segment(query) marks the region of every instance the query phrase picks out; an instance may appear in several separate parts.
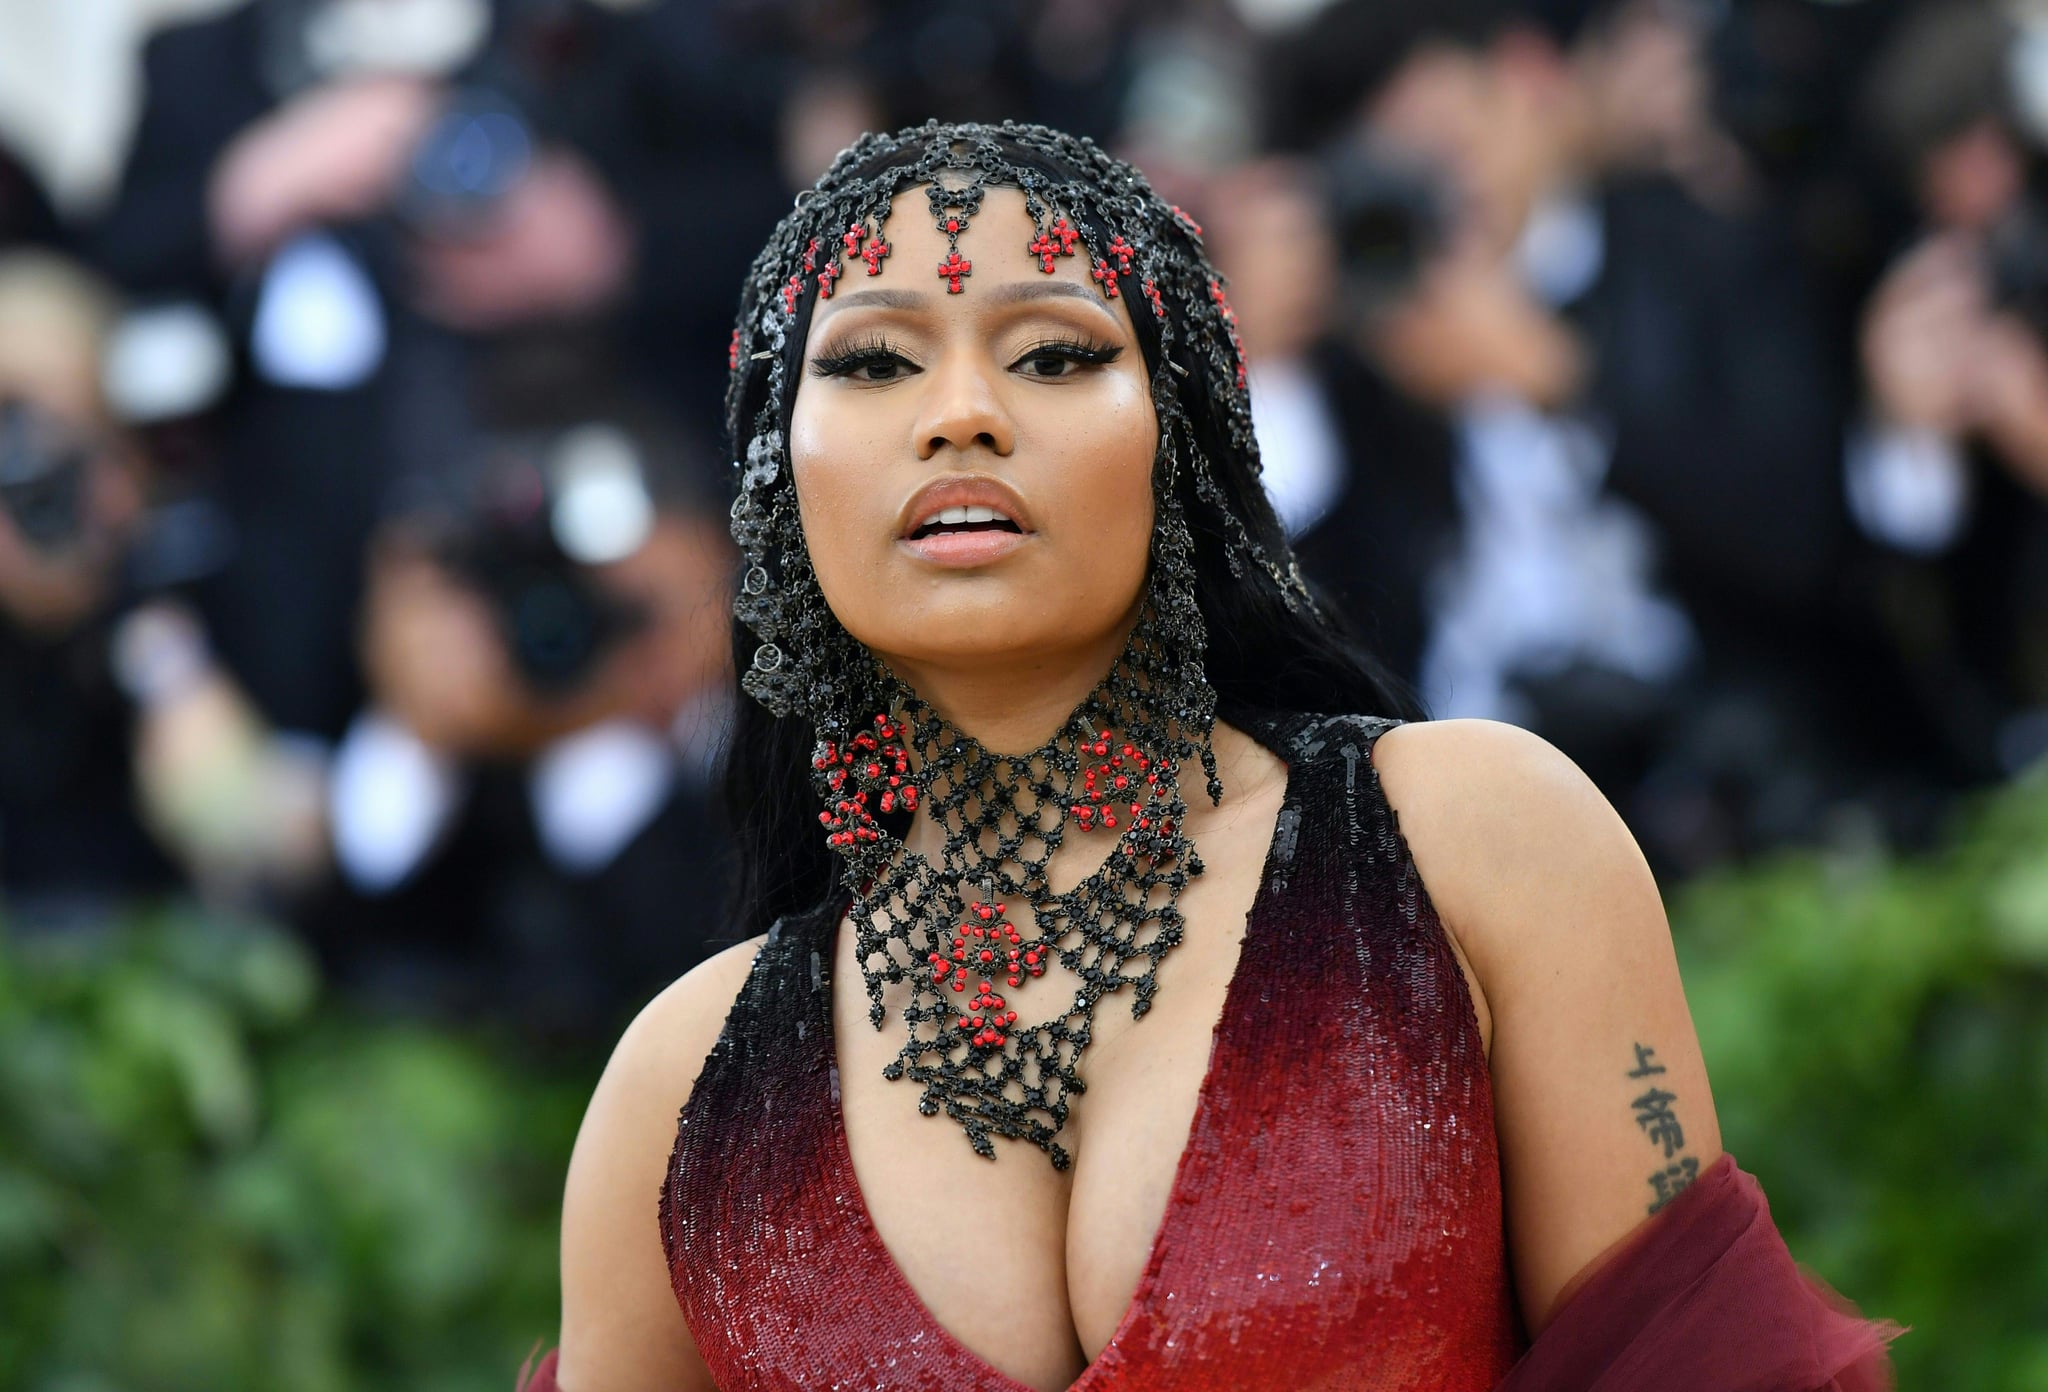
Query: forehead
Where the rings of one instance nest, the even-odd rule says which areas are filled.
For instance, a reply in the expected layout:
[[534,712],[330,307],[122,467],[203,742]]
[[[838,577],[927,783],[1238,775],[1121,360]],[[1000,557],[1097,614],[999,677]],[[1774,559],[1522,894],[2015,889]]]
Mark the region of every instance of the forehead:
[[1136,284],[1133,276],[1118,273],[1121,262],[1102,257],[1103,248],[1090,248],[1053,202],[1035,222],[1021,188],[988,186],[971,214],[954,207],[935,217],[923,183],[898,192],[882,225],[866,219],[861,237],[850,226],[838,242],[822,244],[821,251],[838,270],[829,295],[820,294],[813,311],[812,332],[841,317],[872,311],[971,317],[1028,305],[1051,306],[1130,329],[1123,286]]

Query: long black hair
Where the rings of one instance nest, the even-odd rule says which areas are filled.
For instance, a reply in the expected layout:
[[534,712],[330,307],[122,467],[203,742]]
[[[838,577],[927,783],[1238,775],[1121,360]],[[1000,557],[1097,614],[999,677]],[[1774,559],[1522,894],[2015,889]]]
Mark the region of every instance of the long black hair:
[[[1418,720],[1426,714],[1416,693],[1365,648],[1335,608],[1309,584],[1312,603],[1291,602],[1286,591],[1243,565],[1245,540],[1264,555],[1292,560],[1285,534],[1261,482],[1243,397],[1240,361],[1234,401],[1227,376],[1176,369],[1177,383],[1164,372],[1161,327],[1133,301],[1131,319],[1158,397],[1163,383],[1172,386],[1190,443],[1211,465],[1204,478],[1181,468],[1171,485],[1193,536],[1194,592],[1207,635],[1204,667],[1224,719],[1260,712],[1371,713]],[[775,714],[741,689],[726,754],[725,797],[737,856],[730,924],[735,939],[758,934],[783,915],[817,908],[834,894],[840,866],[820,831],[811,764],[818,736],[807,717]],[[811,271],[819,240],[804,230],[802,200],[755,266],[735,337],[728,421],[735,459],[744,461],[771,393],[771,376],[789,384],[774,408],[785,440],[817,285],[789,272],[799,255]],[[1136,172],[1082,142],[1059,139],[1087,155],[1076,159],[1042,141],[1019,142],[1008,128],[954,128],[994,142],[1007,166],[1059,188],[1089,188],[1116,179],[1162,209]],[[897,191],[924,179],[915,155],[931,146],[934,127],[889,138],[870,137],[841,157],[819,186],[900,175]],[[1176,208],[1172,219],[1187,235],[1201,284],[1206,279],[1214,305],[1162,278],[1154,303],[1186,343],[1198,340],[1198,320],[1229,315],[1219,281],[1199,251],[1199,228]],[[772,351],[747,353],[762,304],[787,284],[787,321]],[[732,630],[736,680],[755,660],[763,638],[736,614]],[[1091,248],[1105,247],[1121,228],[1098,225],[1077,202],[1074,220]]]

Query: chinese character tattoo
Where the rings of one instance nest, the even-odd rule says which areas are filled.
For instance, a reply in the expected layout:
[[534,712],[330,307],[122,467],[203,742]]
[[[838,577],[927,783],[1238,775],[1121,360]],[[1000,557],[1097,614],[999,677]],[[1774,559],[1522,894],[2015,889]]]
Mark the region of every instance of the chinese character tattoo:
[[1649,1213],[1654,1214],[1691,1183],[1697,1177],[1698,1163],[1696,1158],[1688,1156],[1658,1172],[1651,1174],[1648,1179],[1656,1194],[1656,1198],[1649,1206]]
[[[1671,1162],[1684,1145],[1684,1131],[1671,1105],[1676,1099],[1675,1094],[1653,1084],[1631,1102],[1636,1121],[1651,1144],[1661,1147],[1664,1159]],[[1655,1196],[1647,1211],[1653,1215],[1693,1181],[1699,1169],[1697,1157],[1683,1156],[1647,1178]],[[1652,1062],[1655,1048],[1635,1042],[1635,1067],[1624,1075],[1632,1080],[1667,1073],[1666,1066]]]
[[1675,1094],[1653,1087],[1630,1104],[1637,1110],[1636,1120],[1652,1143],[1661,1143],[1667,1159],[1685,1144],[1682,1127],[1670,1108],[1670,1103],[1675,1100]]

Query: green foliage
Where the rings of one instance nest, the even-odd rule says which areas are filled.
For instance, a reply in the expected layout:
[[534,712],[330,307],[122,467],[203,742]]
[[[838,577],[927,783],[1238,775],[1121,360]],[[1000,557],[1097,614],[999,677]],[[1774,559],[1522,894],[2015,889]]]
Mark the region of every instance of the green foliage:
[[[366,1387],[505,1392],[522,1357],[556,1322],[556,1228],[565,1159],[598,1059],[532,1060],[514,1039],[363,1017],[319,996],[311,967],[289,938],[262,928],[163,910],[95,934],[0,941],[0,1392],[349,1391]],[[1893,1346],[1903,1386],[1998,1392],[2048,1387],[2048,767],[1969,807],[1948,850],[1924,860],[1807,851],[1698,881],[1672,896],[1675,935],[1729,1150],[1762,1181],[1794,1252],[1866,1311],[1915,1326]]]
[[1672,916],[1687,992],[1714,1086],[1726,1148],[1761,1180],[1792,1251],[1864,1310],[1914,1326],[1892,1346],[1901,1386],[2001,1392],[2048,1388],[2048,765],[2011,787],[1966,803],[1942,853],[1910,862],[1873,854],[1803,852],[1698,881],[1673,897]]
[[556,1325],[556,1226],[564,1164],[597,1061],[522,1062],[515,1042],[364,1018],[318,1000],[312,968],[292,940],[264,928],[163,911],[93,934],[0,941],[0,1389],[45,1392],[181,1389],[347,1392],[366,1387],[503,1392],[532,1343]]

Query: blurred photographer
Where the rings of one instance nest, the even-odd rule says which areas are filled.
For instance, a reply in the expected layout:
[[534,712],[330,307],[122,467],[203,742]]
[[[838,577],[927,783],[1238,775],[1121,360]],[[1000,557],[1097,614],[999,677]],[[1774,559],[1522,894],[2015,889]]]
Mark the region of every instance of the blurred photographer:
[[64,905],[166,886],[175,880],[169,864],[148,839],[132,809],[128,730],[131,715],[109,669],[106,643],[115,612],[121,560],[142,508],[138,464],[121,439],[100,393],[99,352],[116,314],[111,294],[72,264],[48,252],[0,251],[0,889],[14,915],[62,912]]
[[224,413],[217,491],[233,554],[197,597],[223,657],[278,726],[322,741],[337,738],[360,699],[362,680],[349,640],[363,583],[363,549],[391,485],[462,449],[476,430],[465,401],[472,358],[512,328],[601,317],[621,293],[633,261],[631,228],[591,164],[554,133],[549,89],[558,7],[486,0],[256,0],[158,34],[144,52],[146,99],[118,197],[86,239],[94,255],[125,288],[150,301],[194,301],[225,324],[237,376]]
[[497,435],[469,470],[412,502],[378,531],[361,638],[372,703],[353,723],[337,754],[329,804],[341,884],[315,917],[336,969],[373,995],[454,1010],[511,1010],[533,1026],[601,1037],[614,1018],[710,951],[688,934],[674,907],[718,880],[719,835],[710,810],[708,776],[723,725],[724,605],[730,560],[719,513],[697,492],[674,437],[603,415],[563,428]]
[[1848,495],[1857,523],[1887,553],[1876,569],[1884,622],[1956,780],[1967,783],[2004,776],[2048,751],[2048,176],[2048,29],[1986,4],[1946,3],[1923,8],[1904,23],[1870,75],[1865,107],[1886,161],[1910,196],[1921,225],[1869,297],[1860,338],[1865,404],[1846,457]]
[[317,763],[267,728],[214,658],[201,623],[175,594],[208,564],[206,515],[181,506],[146,453],[132,411],[167,380],[135,367],[153,351],[135,317],[123,314],[108,289],[71,263],[48,253],[0,253],[0,883],[17,918],[64,920],[133,895],[185,886],[247,905],[301,885],[321,868]]
[[1691,867],[1815,828],[1833,788],[1853,751],[1828,748],[1834,567],[1848,525],[1829,463],[1841,412],[1792,248],[1753,197],[1742,155],[1714,121],[1704,13],[1654,0],[1526,6],[1483,0],[1419,7],[1378,0],[1341,0],[1278,50],[1274,89],[1282,136],[1318,156],[1338,255],[1332,284],[1358,347],[1408,400],[1441,414],[1454,433],[1452,473],[1460,514],[1459,552],[1420,581],[1428,608],[1420,682],[1437,715],[1487,715],[1533,726],[1561,745],[1624,807],[1659,869]]

